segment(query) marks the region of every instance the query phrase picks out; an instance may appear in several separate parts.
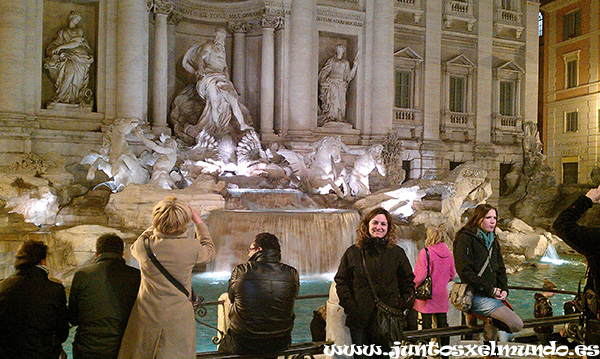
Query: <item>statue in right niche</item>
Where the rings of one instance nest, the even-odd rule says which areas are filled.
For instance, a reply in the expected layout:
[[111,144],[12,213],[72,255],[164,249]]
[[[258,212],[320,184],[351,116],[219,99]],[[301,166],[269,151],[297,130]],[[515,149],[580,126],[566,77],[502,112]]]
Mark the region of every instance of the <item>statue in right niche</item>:
[[352,68],[346,57],[346,45],[339,44],[335,46],[336,54],[327,60],[325,64],[319,72],[319,89],[320,111],[318,118],[318,125],[322,127],[325,123],[332,122],[348,122],[346,119],[346,94],[349,83],[355,77],[358,65],[358,53],[355,59]]
[[93,52],[87,42],[83,35],[83,30],[79,25],[82,15],[72,10],[68,16],[68,26],[60,29],[46,50],[47,57],[44,60],[44,67],[49,73],[51,78],[54,82],[55,92],[51,102],[58,103],[79,105],[81,107],[91,107],[93,100],[93,95],[88,86],[89,82],[89,75],[90,67],[94,61]]

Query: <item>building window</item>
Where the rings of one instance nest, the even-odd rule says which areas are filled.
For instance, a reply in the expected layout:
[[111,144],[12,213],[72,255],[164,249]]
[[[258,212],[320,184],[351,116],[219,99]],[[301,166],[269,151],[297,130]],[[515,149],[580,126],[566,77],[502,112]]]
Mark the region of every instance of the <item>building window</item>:
[[565,118],[565,132],[576,132],[578,129],[578,112],[567,112]]
[[571,60],[566,63],[566,86],[567,88],[571,88],[576,87],[578,82],[577,69],[578,62],[575,58],[575,60]]
[[543,36],[543,16],[542,12],[539,12],[538,15],[538,36]]
[[408,109],[412,108],[412,79],[411,72],[407,71],[396,71],[395,86],[395,107],[400,108]]
[[514,10],[513,0],[501,0],[501,8],[504,10],[514,11],[515,9]]
[[449,111],[457,113],[461,113],[465,112],[464,109],[465,87],[465,77],[450,76],[449,101]]
[[582,11],[578,10],[573,12],[565,14],[563,18],[563,40],[567,40],[579,36],[581,33],[581,12]]
[[566,162],[568,163],[563,163],[563,183],[566,184],[577,184],[578,182],[578,163],[576,162]]
[[506,116],[514,116],[514,83],[506,81],[500,81],[500,93],[499,114]]

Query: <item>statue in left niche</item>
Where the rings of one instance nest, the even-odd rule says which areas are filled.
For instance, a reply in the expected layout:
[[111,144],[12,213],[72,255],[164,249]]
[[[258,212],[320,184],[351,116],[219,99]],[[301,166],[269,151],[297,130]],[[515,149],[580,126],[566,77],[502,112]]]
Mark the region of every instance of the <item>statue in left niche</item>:
[[87,42],[83,35],[83,30],[79,25],[82,15],[72,10],[68,16],[68,26],[60,29],[45,51],[47,56],[44,60],[44,67],[49,73],[51,78],[54,82],[55,92],[48,107],[52,107],[53,103],[77,105],[73,107],[91,108],[93,100],[93,95],[92,90],[88,88],[90,67],[94,61],[93,52]]
[[108,129],[104,135],[102,148],[98,151],[93,151],[82,159],[81,164],[89,164],[90,167],[87,173],[87,180],[92,181],[96,176],[96,171],[102,171],[111,179],[98,185],[104,185],[108,187],[114,192],[119,192],[130,183],[141,184],[147,183],[149,179],[149,173],[144,164],[133,152],[127,141],[126,137],[140,124],[139,120],[132,118],[117,119]]
[[[226,30],[219,28],[214,31],[214,40],[195,44],[187,51],[182,61],[183,68],[196,76],[196,83],[194,89],[190,86],[184,89],[174,100],[171,118],[176,136],[182,140],[188,145],[195,145],[194,141],[203,129],[208,134],[218,140],[225,136],[231,136],[236,144],[242,138],[244,132],[252,129],[250,114],[247,108],[239,102],[238,94],[229,78],[225,47]],[[202,111],[198,105],[198,100],[204,102]]]

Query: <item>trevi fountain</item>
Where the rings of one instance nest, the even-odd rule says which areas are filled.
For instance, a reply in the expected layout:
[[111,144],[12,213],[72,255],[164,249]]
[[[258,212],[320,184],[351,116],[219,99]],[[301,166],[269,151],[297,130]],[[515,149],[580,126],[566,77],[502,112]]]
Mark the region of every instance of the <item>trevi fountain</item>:
[[[283,261],[296,267],[303,276],[335,272],[342,253],[353,241],[360,215],[379,205],[393,213],[399,227],[398,238],[414,263],[428,225],[442,226],[451,236],[464,222],[465,211],[489,200],[500,208],[501,225],[498,233],[512,273],[520,270],[552,248],[564,255],[570,249],[548,230],[554,215],[581,189],[562,193],[545,163],[535,122],[523,121],[503,154],[484,140],[475,146],[469,139],[473,129],[457,130],[463,137],[429,142],[423,126],[392,126],[394,46],[419,61],[412,40],[402,45],[393,36],[394,14],[394,1],[279,1],[133,1],[36,1],[0,6],[14,32],[1,32],[3,67],[11,65],[13,71],[0,73],[2,81],[23,86],[5,86],[0,111],[3,151],[0,178],[0,279],[12,274],[16,247],[27,238],[41,239],[50,246],[50,273],[68,287],[75,269],[92,261],[96,237],[105,232],[119,233],[129,244],[151,223],[152,205],[169,194],[184,200],[202,213],[217,247],[217,260],[197,272],[229,272],[235,264],[245,261],[247,245],[258,232],[271,231],[283,241]],[[475,155],[463,156],[454,167],[425,165],[473,145]],[[513,164],[500,180],[490,152],[510,158]],[[32,54],[15,62],[5,43],[11,43]],[[27,9],[35,21],[35,37],[28,36],[23,16]]]

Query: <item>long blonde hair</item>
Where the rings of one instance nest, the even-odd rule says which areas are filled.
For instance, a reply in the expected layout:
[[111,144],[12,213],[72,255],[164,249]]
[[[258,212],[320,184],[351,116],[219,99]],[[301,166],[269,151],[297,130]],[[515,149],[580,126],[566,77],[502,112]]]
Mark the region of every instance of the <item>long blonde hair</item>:
[[190,208],[184,201],[180,200],[173,196],[170,196],[165,198],[155,205],[152,215],[153,215],[153,227],[161,233],[167,235],[179,235],[186,232],[188,223],[191,221],[192,215]]
[[444,242],[448,242],[449,241],[449,237],[447,233],[442,228],[434,226],[429,226],[427,229],[427,236],[425,242],[425,246],[429,246]]

